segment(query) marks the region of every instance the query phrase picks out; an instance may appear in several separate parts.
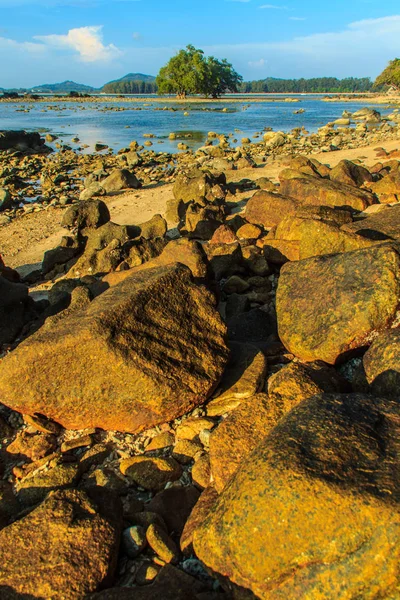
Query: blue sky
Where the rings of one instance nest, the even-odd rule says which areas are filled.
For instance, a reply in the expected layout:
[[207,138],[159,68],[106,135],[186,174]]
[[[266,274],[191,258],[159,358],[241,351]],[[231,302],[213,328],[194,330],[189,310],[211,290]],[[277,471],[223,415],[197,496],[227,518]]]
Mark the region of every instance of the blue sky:
[[322,76],[376,76],[390,59],[400,55],[400,8],[398,0],[388,0],[384,3],[373,0],[335,0],[329,3],[317,0],[150,0],[0,0],[0,87],[27,87],[69,79],[95,86],[100,86],[129,72],[141,72],[156,75],[160,67],[180,48],[190,43],[219,58],[227,58],[246,79],[260,79],[268,76],[290,78]]

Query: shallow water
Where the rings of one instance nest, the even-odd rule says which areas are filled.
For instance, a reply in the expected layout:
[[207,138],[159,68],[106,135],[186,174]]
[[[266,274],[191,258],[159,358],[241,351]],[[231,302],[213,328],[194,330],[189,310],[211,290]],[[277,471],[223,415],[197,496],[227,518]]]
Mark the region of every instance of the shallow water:
[[[236,145],[234,138],[239,146],[242,137],[252,137],[266,129],[289,131],[296,127],[305,127],[309,133],[340,117],[345,109],[353,113],[364,106],[361,102],[324,102],[320,99],[311,97],[299,97],[300,101],[296,103],[279,100],[275,102],[255,102],[245,99],[240,103],[225,102],[217,104],[210,102],[182,105],[169,103],[164,111],[162,102],[145,103],[139,99],[131,103],[121,102],[78,103],[60,102],[36,103],[0,103],[0,129],[24,129],[31,131],[51,132],[59,136],[59,141],[77,148],[82,144],[89,144],[88,152],[92,151],[96,142],[105,143],[116,151],[129,145],[132,140],[137,140],[141,145],[145,140],[143,134],[155,134],[152,149],[159,152],[176,152],[179,141],[184,141],[192,150],[202,146],[210,130],[221,134],[233,134],[232,145]],[[394,108],[378,105],[365,104],[387,116]],[[178,133],[178,139],[171,141],[168,136],[171,132]],[[297,109],[305,109],[304,114],[293,114]],[[76,136],[80,143],[70,141]],[[122,108],[122,112],[116,112],[114,108]],[[185,110],[190,114],[185,117]]]

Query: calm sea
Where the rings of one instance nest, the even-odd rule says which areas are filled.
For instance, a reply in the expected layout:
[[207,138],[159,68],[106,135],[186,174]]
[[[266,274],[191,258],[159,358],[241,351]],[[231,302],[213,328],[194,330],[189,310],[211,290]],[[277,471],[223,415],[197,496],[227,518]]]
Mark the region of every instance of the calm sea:
[[[280,99],[275,102],[256,102],[246,98],[241,102],[224,102],[216,104],[208,102],[184,105],[180,104],[146,103],[139,99],[129,103],[123,102],[74,103],[64,102],[32,103],[0,103],[0,129],[24,129],[30,131],[50,132],[59,136],[61,142],[76,148],[81,144],[89,144],[88,152],[92,152],[95,142],[103,142],[115,151],[127,146],[133,139],[142,144],[145,140],[142,134],[154,134],[152,150],[176,153],[178,141],[184,141],[192,150],[201,147],[210,131],[228,135],[232,133],[239,143],[242,137],[252,137],[266,128],[288,131],[296,127],[304,127],[310,132],[340,117],[344,109],[353,112],[365,106],[359,102],[324,102],[320,98],[299,96],[299,103],[290,103]],[[387,106],[365,104],[378,110],[385,116],[394,109]],[[174,141],[167,139],[171,132],[176,133],[178,139]],[[72,143],[73,137],[79,137],[80,143]],[[304,109],[304,114],[293,114],[300,109]],[[122,108],[118,113],[115,108]]]

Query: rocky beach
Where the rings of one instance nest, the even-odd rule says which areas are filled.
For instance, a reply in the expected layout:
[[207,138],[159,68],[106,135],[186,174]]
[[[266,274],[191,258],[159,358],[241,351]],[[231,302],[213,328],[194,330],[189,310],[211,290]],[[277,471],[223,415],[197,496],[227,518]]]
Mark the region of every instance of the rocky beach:
[[0,410],[0,599],[170,600],[395,599],[400,597],[398,498],[400,295],[400,102],[385,98],[393,105],[389,116],[365,104],[311,133],[300,127],[289,131],[262,131],[254,138],[234,138],[211,130],[202,146],[192,151],[182,138],[178,154],[154,150],[152,133],[113,153],[105,144],[91,153],[37,132],[0,131]]

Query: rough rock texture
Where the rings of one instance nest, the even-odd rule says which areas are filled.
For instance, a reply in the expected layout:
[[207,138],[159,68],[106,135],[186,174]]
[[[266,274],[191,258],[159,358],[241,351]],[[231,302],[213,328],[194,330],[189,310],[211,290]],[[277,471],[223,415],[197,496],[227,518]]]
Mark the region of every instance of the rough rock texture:
[[228,416],[212,433],[210,437],[210,463],[213,482],[216,489],[220,494],[242,463],[277,423],[284,413],[285,408],[281,402],[276,402],[265,394],[259,394],[242,402],[239,407],[232,411]]
[[330,172],[330,179],[337,182],[359,187],[361,187],[364,183],[373,181],[373,176],[367,169],[348,160],[341,160]]
[[[199,279],[205,279],[207,275],[207,259],[199,242],[180,237],[179,239],[170,241],[165,247],[159,256],[137,267],[138,270],[145,270],[157,267],[170,265],[178,262],[187,266],[191,271],[194,278]],[[111,286],[116,284],[132,275],[133,271],[129,270],[110,273],[102,279]]]
[[398,402],[354,395],[321,395],[302,403],[288,414],[259,446],[249,461],[245,462],[194,536],[194,547],[198,557],[216,572],[230,578],[231,582],[250,589],[260,599],[316,598],[323,600],[357,598],[397,598],[400,587],[400,523],[398,470],[400,457],[398,440],[400,408]]
[[355,233],[361,236],[374,240],[400,240],[400,206],[393,206],[373,215],[369,216],[362,220],[358,220],[353,223],[343,225],[342,228],[345,231]]
[[87,308],[59,321],[56,327],[45,326],[3,360],[0,378],[3,403],[23,413],[45,415],[69,429],[98,428],[135,432],[175,418],[206,400],[220,379],[228,357],[228,351],[224,342],[225,328],[213,305],[214,299],[206,289],[192,283],[189,269],[180,264],[137,273],[100,295]]
[[137,227],[132,229],[128,226],[119,225],[110,221],[96,229],[91,229],[85,232],[87,239],[85,249],[83,253],[78,259],[69,272],[69,277],[81,277],[85,275],[93,275],[101,273],[106,273],[115,269],[121,261],[123,243],[135,236]]
[[181,550],[185,555],[194,553],[192,544],[194,531],[202,524],[218,498],[218,494],[214,487],[209,487],[204,490],[194,507],[186,523],[180,539],[180,546]]
[[371,246],[374,242],[354,233],[341,230],[335,223],[313,218],[301,218],[297,216],[292,216],[283,219],[277,227],[275,234],[275,240],[279,239],[283,240],[299,242],[299,258],[300,260],[314,256],[339,252],[348,252],[354,250]]
[[232,342],[229,345],[231,352],[230,358],[218,391],[219,395],[207,405],[207,414],[211,416],[224,414],[239,405],[241,401],[255,395],[261,390],[265,377],[267,369],[267,362],[262,352],[256,347],[249,344],[243,344]]
[[342,392],[347,391],[346,383],[338,374],[336,370],[322,362],[308,363],[291,362],[268,379],[268,393],[272,396],[278,397],[284,402],[290,402],[294,405],[317,394],[324,393]]
[[111,193],[120,191],[124,189],[138,189],[142,186],[140,182],[133,173],[126,169],[115,169],[107,178],[101,181],[101,186],[107,193]]
[[36,509],[20,520],[0,531],[0,596],[7,598],[7,592],[18,594],[17,598],[48,598],[81,599],[88,593],[96,591],[99,587],[111,584],[117,556],[119,539],[119,528],[118,509],[114,506],[114,514],[111,518],[90,501],[85,493],[74,490],[58,492],[51,495]]
[[250,223],[268,228],[275,226],[285,217],[295,213],[298,203],[297,201],[289,197],[279,194],[261,190],[255,194],[247,203],[245,211],[245,218]]
[[379,332],[397,326],[400,290],[400,248],[395,244],[383,244],[369,248],[341,254],[321,256],[297,262],[287,263],[282,269],[277,292],[277,311],[279,335],[286,348],[303,361],[322,360],[332,365],[346,353],[351,350],[369,345]]
[[200,170],[194,169],[188,174],[182,174],[177,177],[173,189],[174,196],[176,200],[180,200],[187,204],[192,201],[203,206],[208,203],[223,199],[224,195],[221,196],[221,190],[220,185],[226,182],[225,175],[216,176],[207,171],[204,172]]
[[370,383],[375,394],[385,396],[392,398],[399,398],[400,394],[400,329],[396,329],[384,333],[375,340],[363,358],[363,363],[368,383]]
[[297,200],[303,204],[334,206],[351,208],[355,210],[362,211],[375,201],[373,194],[365,190],[361,190],[352,186],[325,179],[304,175],[304,176],[285,180],[281,182],[280,192]]
[[108,207],[103,201],[97,200],[87,200],[79,203],[68,208],[64,214],[62,220],[62,226],[68,228],[76,228],[80,230],[87,228],[97,228],[105,224],[110,221],[110,215]]

